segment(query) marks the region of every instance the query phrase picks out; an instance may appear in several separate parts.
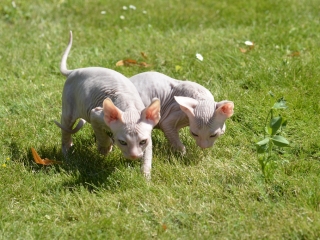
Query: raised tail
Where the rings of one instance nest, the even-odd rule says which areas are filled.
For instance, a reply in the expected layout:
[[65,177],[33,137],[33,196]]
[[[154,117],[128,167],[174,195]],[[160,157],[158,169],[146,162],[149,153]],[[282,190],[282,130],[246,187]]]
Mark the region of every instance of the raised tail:
[[63,130],[71,134],[73,134],[79,131],[83,126],[86,122],[84,119],[80,119],[77,125],[74,129],[71,130],[66,128],[58,122],[54,120],[54,123]]
[[67,58],[69,53],[72,46],[72,31],[70,31],[70,33],[69,42],[67,47],[62,57],[62,59],[60,65],[60,71],[63,75],[68,76],[72,71],[73,70],[68,70],[67,67]]

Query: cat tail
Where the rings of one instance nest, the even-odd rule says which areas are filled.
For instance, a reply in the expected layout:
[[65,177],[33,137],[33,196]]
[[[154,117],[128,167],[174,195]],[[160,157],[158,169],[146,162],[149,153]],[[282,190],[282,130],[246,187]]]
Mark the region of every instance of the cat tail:
[[75,128],[70,130],[70,129],[65,128],[65,127],[58,122],[54,120],[54,123],[63,130],[71,134],[73,134],[77,132],[83,127],[86,122],[84,119],[80,119],[80,120]]
[[72,46],[72,31],[70,31],[69,42],[67,47],[62,57],[62,59],[60,65],[60,71],[63,75],[67,76],[74,70],[68,70],[67,67],[67,58],[69,53]]

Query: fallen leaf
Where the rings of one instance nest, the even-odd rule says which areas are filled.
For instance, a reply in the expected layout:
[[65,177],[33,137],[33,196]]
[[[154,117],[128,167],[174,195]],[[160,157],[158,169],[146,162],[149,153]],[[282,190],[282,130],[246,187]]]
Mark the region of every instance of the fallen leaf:
[[37,164],[46,165],[59,164],[63,163],[60,161],[50,160],[46,158],[45,159],[41,159],[41,158],[38,154],[34,148],[31,148],[32,154],[34,159]]
[[135,60],[131,59],[123,59],[125,60],[121,60],[116,63],[116,66],[130,66],[135,65],[144,67],[148,67],[152,65],[145,63],[147,62],[140,62],[140,63]]
[[250,41],[245,41],[244,43],[246,46],[246,48],[239,48],[242,53],[245,53],[253,49],[254,47],[254,42]]
[[243,48],[239,48],[242,53],[246,53],[248,50]]
[[244,53],[248,52],[254,48],[254,43],[249,41],[246,41],[245,44],[247,47],[245,48],[240,48],[242,47],[239,48],[242,53]]
[[137,64],[137,61],[132,59],[124,59],[126,60],[122,60],[124,61],[124,65]]
[[117,66],[123,66],[124,64],[123,60],[121,60],[117,62],[116,65]]
[[132,65],[137,64],[137,61],[132,59],[125,59],[118,61],[116,64],[116,66],[128,66]]
[[300,56],[300,52],[296,51],[294,52],[293,52],[289,54],[287,55],[291,57],[296,57]]
[[141,61],[140,66],[146,67],[150,67],[152,65],[145,63],[147,62],[142,62]]
[[148,58],[146,54],[143,52],[141,52],[141,56],[146,59]]
[[166,224],[162,224],[162,228],[165,232],[167,229],[167,225]]

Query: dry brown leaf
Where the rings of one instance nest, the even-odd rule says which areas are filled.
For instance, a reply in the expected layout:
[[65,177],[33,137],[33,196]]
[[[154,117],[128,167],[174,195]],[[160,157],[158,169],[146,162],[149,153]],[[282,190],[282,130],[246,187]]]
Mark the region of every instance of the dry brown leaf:
[[122,60],[121,60],[117,62],[116,65],[117,66],[123,66],[124,65],[124,61]]
[[248,46],[247,48],[239,48],[242,53],[244,53],[248,52],[253,49],[254,49],[254,45],[250,45],[252,46]]
[[145,62],[140,62],[140,63],[135,60],[131,59],[123,59],[125,60],[121,60],[116,63],[116,66],[130,66],[135,65],[145,67],[147,67],[152,66],[150,65]]
[[60,161],[50,160],[46,158],[45,159],[41,159],[41,158],[38,154],[34,148],[31,148],[32,154],[34,159],[37,164],[46,165],[59,164],[63,163]]
[[146,59],[148,59],[147,55],[143,52],[141,52],[141,56]]
[[137,64],[137,61],[132,59],[124,59],[126,60],[122,60],[124,61],[124,65],[126,66],[133,65]]
[[145,63],[147,62],[142,62],[141,61],[140,66],[146,67],[150,67],[152,65]]
[[166,224],[162,224],[162,228],[165,232],[167,229],[167,225]]
[[289,54],[287,55],[291,57],[296,57],[300,56],[300,52],[298,51],[294,51],[296,52],[293,52]]
[[239,48],[242,53],[246,53],[248,50],[243,48]]
[[137,61],[132,59],[125,59],[118,61],[116,64],[116,66],[128,66],[137,64]]

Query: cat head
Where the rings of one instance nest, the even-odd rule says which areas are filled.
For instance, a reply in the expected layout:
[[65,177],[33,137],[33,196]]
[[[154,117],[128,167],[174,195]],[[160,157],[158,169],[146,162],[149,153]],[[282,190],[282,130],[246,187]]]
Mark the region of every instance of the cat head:
[[189,120],[190,132],[192,136],[196,141],[197,145],[203,148],[207,148],[212,147],[214,143],[220,135],[224,134],[226,128],[225,123],[226,119],[233,115],[234,103],[230,101],[225,100],[220,102],[215,102],[211,100],[205,100],[199,101],[192,98],[186,97],[180,97],[175,96],[175,100],[177,101],[180,106],[181,110],[187,115]]
[[152,103],[141,112],[136,109],[128,109],[124,112],[117,108],[109,98],[106,98],[103,103],[103,108],[104,120],[106,124],[110,129],[113,134],[115,144],[120,148],[125,158],[130,159],[137,159],[142,157],[146,148],[151,142],[151,133],[154,126],[159,122],[160,118],[160,100],[156,99],[153,99]]

